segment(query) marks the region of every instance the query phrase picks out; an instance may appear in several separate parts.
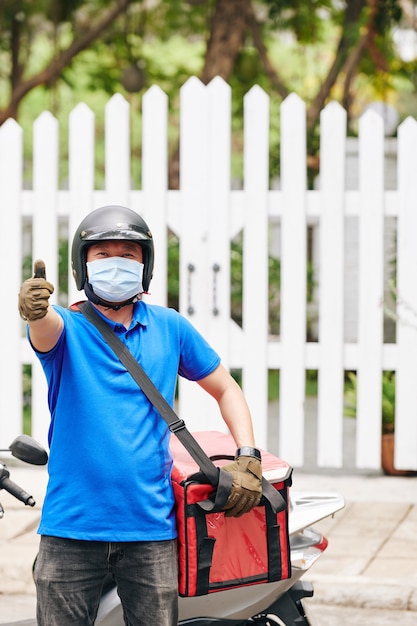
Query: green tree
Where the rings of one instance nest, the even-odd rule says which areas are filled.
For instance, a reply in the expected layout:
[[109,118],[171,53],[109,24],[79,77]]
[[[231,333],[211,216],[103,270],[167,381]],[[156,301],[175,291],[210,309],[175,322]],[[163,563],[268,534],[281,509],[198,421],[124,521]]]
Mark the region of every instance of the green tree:
[[[142,0],[40,0],[0,0],[0,125],[9,117],[18,117],[20,103],[33,90],[41,87],[57,89],[62,82],[92,90],[139,92],[152,83],[158,84],[171,96],[191,74],[199,75],[205,84],[218,74],[233,87],[235,113],[241,105],[242,97],[254,83],[261,84],[277,103],[295,90],[306,102],[309,137],[309,167],[318,168],[317,126],[320,112],[329,99],[339,100],[350,115],[364,92],[370,100],[378,96],[384,99],[398,91],[398,86],[415,91],[416,62],[403,63],[396,52],[393,43],[393,28],[398,24],[414,25],[414,14],[410,0],[350,0],[344,3],[322,0],[163,0],[155,3]],[[170,187],[178,187],[178,149],[173,149],[170,170]]]
[[[328,51],[326,63],[317,68],[319,86],[310,102],[308,115],[309,125],[313,125],[337,81],[341,80],[343,101],[348,110],[354,96],[354,77],[361,72],[367,75],[387,74],[399,70],[398,63],[394,63],[392,40],[392,27],[408,17],[401,5],[408,6],[406,0],[352,0],[343,4],[330,1],[291,0],[162,0],[156,4],[135,0],[115,0],[110,3],[104,0],[42,0],[34,4],[31,0],[0,0],[0,52],[3,61],[0,79],[8,87],[6,100],[2,105],[0,122],[9,116],[16,116],[19,103],[29,91],[41,85],[51,85],[65,76],[65,70],[81,52],[91,48],[102,52],[105,45],[117,66],[117,56],[136,65],[146,53],[144,44],[156,40],[162,44],[178,33],[184,40],[197,39],[206,42],[201,53],[201,80],[208,83],[216,74],[228,80],[237,72],[236,78],[248,82],[261,79],[259,68],[282,99],[295,89],[291,79],[273,57],[274,42],[282,36],[292,36],[294,47],[302,50],[311,45],[325,45]],[[100,66],[105,73],[107,59],[99,54],[95,58],[95,79]],[[50,42],[48,50],[37,48],[40,39]],[[250,62],[256,49],[258,65]],[[110,80],[107,87],[114,90],[114,83]]]
[[[5,88],[1,92],[7,94],[5,102],[0,110],[0,124],[10,117],[17,118],[20,102],[30,91],[39,86],[50,86],[61,78],[65,69],[69,66],[80,52],[90,47],[98,39],[108,32],[117,17],[126,10],[130,0],[116,0],[109,9],[107,2],[94,1],[84,2],[80,0],[44,0],[34,3],[29,0],[3,0],[0,5],[1,16],[0,47],[3,68],[0,78]],[[33,55],[39,41],[47,39],[50,47],[46,52],[46,57],[42,59],[42,53]]]

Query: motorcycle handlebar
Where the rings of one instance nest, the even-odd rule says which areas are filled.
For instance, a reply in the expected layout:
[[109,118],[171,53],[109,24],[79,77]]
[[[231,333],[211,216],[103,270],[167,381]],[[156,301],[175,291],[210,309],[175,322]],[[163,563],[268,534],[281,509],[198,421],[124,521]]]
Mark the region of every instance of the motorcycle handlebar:
[[18,485],[11,480],[10,479],[8,470],[3,466],[0,473],[0,489],[3,489],[22,502],[26,505],[33,507],[36,503],[32,496],[25,491]]

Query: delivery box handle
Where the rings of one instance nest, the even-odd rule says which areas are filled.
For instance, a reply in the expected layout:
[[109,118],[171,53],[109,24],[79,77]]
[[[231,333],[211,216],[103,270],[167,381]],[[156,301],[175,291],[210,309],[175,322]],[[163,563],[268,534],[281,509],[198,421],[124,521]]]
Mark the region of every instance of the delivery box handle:
[[[216,491],[207,499],[197,502],[198,506],[206,512],[212,513],[224,510],[224,505],[226,504],[230,491],[232,480],[232,475],[220,468],[219,479]],[[286,509],[288,505],[281,493],[262,475],[262,496],[260,504],[264,504],[269,503],[272,510],[276,514]],[[223,454],[216,454],[209,457],[210,461],[228,460],[233,461],[235,457],[231,455]],[[188,478],[188,480],[198,482],[204,482],[204,474],[196,473]]]

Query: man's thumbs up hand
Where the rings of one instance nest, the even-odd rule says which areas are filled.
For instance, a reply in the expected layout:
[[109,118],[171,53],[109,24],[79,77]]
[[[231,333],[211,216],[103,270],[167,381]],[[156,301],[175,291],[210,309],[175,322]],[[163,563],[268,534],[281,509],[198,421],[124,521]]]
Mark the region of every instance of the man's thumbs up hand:
[[39,259],[35,261],[34,266],[34,278],[39,278],[46,279],[46,270],[45,263],[43,260]]
[[20,315],[24,320],[31,321],[42,319],[46,315],[49,304],[49,297],[54,291],[54,287],[50,282],[46,280],[46,274],[45,263],[41,259],[34,262],[34,277],[23,282],[19,294],[19,299],[18,306]]

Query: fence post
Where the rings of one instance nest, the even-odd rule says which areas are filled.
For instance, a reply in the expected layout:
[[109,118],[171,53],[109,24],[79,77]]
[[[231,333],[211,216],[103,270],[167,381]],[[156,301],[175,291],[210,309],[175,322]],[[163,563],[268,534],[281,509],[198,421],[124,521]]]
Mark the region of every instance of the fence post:
[[149,301],[161,305],[166,305],[167,299],[167,275],[168,215],[167,211],[168,163],[168,99],[165,93],[157,86],[153,86],[143,95],[142,106],[142,189],[143,196],[141,210],[153,234],[155,249],[155,275],[151,284]]
[[[18,294],[22,277],[21,270],[21,199],[23,160],[22,128],[13,120],[9,118],[0,129],[0,262],[7,279],[8,288],[11,294]],[[2,372],[0,379],[0,447],[7,447],[22,430],[22,364],[20,348],[22,329],[22,322],[18,314],[15,296],[3,300],[1,310],[0,354],[3,361]]]
[[409,117],[398,129],[398,176],[399,204],[397,246],[397,338],[398,364],[396,376],[395,450],[395,466],[399,469],[417,470],[417,408],[416,391],[417,369],[417,253],[417,213],[416,208],[417,186],[417,122]]
[[253,419],[256,440],[259,446],[267,447],[268,405],[268,377],[267,354],[268,330],[268,190],[269,182],[269,98],[260,87],[254,86],[245,97],[244,104],[244,213],[245,219],[243,245],[243,368],[242,376],[243,388]]
[[358,304],[359,316],[358,332],[357,417],[357,467],[379,469],[381,462],[381,437],[382,376],[383,316],[383,296],[384,292],[383,271],[384,199],[384,139],[382,118],[373,111],[368,111],[359,121],[359,183],[361,196],[359,222],[359,300]]
[[[33,259],[42,258],[46,264],[47,277],[55,287],[55,291],[51,299],[51,303],[57,302],[59,289],[58,280],[58,229],[57,200],[58,178],[58,121],[48,112],[44,112],[35,121],[33,127],[33,214],[32,218],[33,238]],[[32,368],[32,435],[41,443],[46,444],[50,418],[47,403],[47,386],[45,376],[38,359],[34,357]]]
[[[70,257],[72,240],[75,231],[82,219],[94,208],[93,204],[95,148],[94,137],[94,113],[84,104],[79,104],[70,112],[69,127],[69,191],[70,199],[69,218],[68,222]],[[69,284],[68,288],[69,298],[69,304],[78,301],[84,296],[77,291],[70,267],[69,269]]]
[[282,364],[280,374],[280,412],[279,447],[280,455],[295,466],[302,466],[304,457],[304,416],[306,317],[306,190],[306,132],[305,103],[297,96],[292,94],[281,104],[281,186],[282,190],[281,267],[281,330]]
[[331,103],[321,112],[320,137],[320,183],[321,215],[319,230],[319,274],[318,278],[319,298],[319,327],[320,365],[318,373],[318,465],[326,467],[341,467],[343,463],[343,406],[344,372],[343,363],[344,347],[344,219],[345,157],[346,133],[346,113],[342,107],[336,103]]
[[[196,78],[190,78],[181,89],[180,100],[180,189],[181,221],[180,232],[181,239],[180,252],[180,310],[202,334],[206,334],[208,313],[210,305],[208,265],[208,209],[210,170],[209,147],[209,130],[210,120],[208,92],[205,86]],[[179,393],[180,411],[187,421],[190,429],[197,430],[207,429],[212,408],[208,402],[203,391],[194,383],[181,379],[179,385]]]
[[106,105],[105,110],[105,178],[106,204],[115,204],[129,207],[130,201],[131,178],[130,121],[130,104],[119,94],[115,94]]

